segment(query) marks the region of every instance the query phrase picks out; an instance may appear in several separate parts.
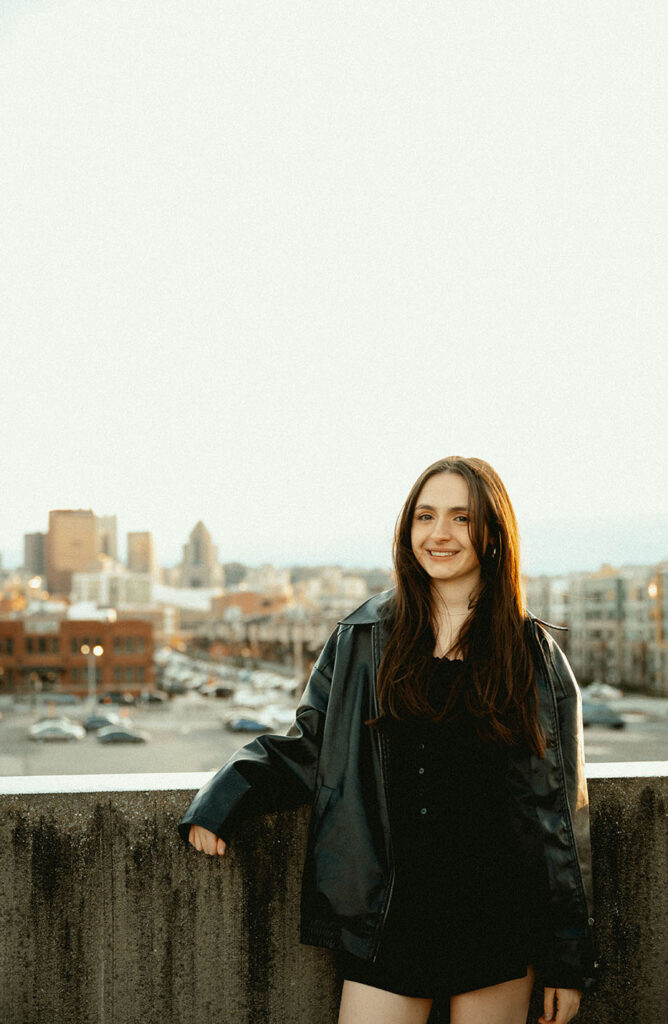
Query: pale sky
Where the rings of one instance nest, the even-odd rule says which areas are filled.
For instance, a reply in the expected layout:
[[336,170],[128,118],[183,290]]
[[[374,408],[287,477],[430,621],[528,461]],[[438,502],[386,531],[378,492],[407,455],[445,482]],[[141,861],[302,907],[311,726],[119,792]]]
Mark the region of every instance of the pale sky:
[[122,553],[127,530],[153,530],[160,560],[171,565],[200,517],[215,537],[221,560],[389,565],[393,524],[412,482],[429,463],[447,454],[475,455],[490,461],[506,483],[520,523],[527,571],[553,571],[668,558],[667,373],[668,7],[662,2],[379,2],[107,0],[5,1],[0,8],[0,235],[1,459],[0,548],[5,566],[22,562],[23,533],[47,529],[49,508],[86,508],[117,516]]

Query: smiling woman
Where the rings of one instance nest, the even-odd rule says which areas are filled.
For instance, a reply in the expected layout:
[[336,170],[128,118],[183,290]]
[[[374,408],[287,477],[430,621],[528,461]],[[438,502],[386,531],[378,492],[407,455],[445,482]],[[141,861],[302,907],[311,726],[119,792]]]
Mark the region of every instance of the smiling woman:
[[196,796],[179,826],[181,836],[202,853],[224,855],[248,816],[309,801],[312,809],[302,887],[301,941],[335,949],[344,982],[338,1023],[425,1024],[434,1002],[449,1005],[453,1024],[518,1024],[525,1021],[536,971],[543,977],[544,1021],[566,1024],[577,1012],[582,992],[594,986],[591,860],[581,712],[577,685],[562,651],[522,604],[517,523],[506,488],[490,465],[480,459],[451,456],[429,466],[414,483],[397,520],[394,545],[396,587],[370,599],[341,621],[318,658],[287,736],[261,735],[235,754]]

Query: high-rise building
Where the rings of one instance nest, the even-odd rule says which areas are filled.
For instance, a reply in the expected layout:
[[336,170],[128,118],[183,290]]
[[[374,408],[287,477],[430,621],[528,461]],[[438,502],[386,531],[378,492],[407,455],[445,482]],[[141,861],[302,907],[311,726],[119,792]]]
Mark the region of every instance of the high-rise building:
[[46,569],[47,587],[50,592],[67,595],[70,591],[73,572],[83,572],[99,551],[97,518],[91,509],[83,510],[60,509],[49,511],[49,526],[46,542]]
[[131,572],[148,573],[155,578],[156,572],[156,564],[152,532],[127,532],[127,567]]
[[45,545],[46,535],[41,532],[37,532],[24,535],[24,556],[23,565],[26,572],[31,575],[35,575],[44,576],[46,572],[45,551]]
[[97,516],[98,542],[98,552],[109,556],[115,560],[118,560],[117,545],[117,518],[114,514],[110,516]]
[[180,569],[180,585],[184,587],[214,587],[222,584],[224,580],[223,572],[218,560],[217,548],[212,542],[211,535],[200,519],[191,532],[189,542],[183,545],[183,557]]

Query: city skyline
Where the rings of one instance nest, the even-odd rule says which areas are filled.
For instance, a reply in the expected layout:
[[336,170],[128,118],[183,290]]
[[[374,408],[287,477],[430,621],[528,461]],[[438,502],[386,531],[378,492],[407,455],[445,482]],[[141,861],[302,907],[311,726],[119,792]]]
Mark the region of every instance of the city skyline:
[[[570,572],[592,572],[605,565],[653,564],[668,560],[668,517],[646,518],[640,536],[631,547],[628,542],[628,530],[623,529],[624,524],[615,520],[591,525],[576,532],[570,523],[555,521],[529,524],[521,533],[522,570],[528,575],[557,575]],[[204,523],[213,541],[224,552],[218,556],[220,564],[238,562],[250,566],[272,564],[281,567],[337,564],[344,568],[391,568],[390,547],[383,561],[380,545],[376,545],[377,558],[371,552],[368,558],[337,556],[317,558],[289,557],[277,560],[269,550],[264,553],[249,551],[245,558],[242,553],[225,550],[215,530]],[[176,543],[180,553],[162,555],[160,541],[152,530],[148,529],[156,545],[157,563],[166,569],[180,565],[184,547],[195,524],[191,524],[181,542]],[[0,537],[0,553],[3,570],[19,568],[23,565],[23,556],[7,545],[2,546]],[[120,562],[127,563],[127,532],[135,532],[118,528],[118,553]],[[111,516],[119,516],[113,512],[106,512]]]

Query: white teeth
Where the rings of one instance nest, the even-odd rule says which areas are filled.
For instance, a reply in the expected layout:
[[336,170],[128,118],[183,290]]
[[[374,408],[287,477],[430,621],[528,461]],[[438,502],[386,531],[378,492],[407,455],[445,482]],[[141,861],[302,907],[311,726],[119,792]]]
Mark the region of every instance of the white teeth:
[[448,551],[450,552],[443,552],[432,551],[428,552],[434,557],[442,557],[440,558],[450,557],[454,556],[457,552]]

